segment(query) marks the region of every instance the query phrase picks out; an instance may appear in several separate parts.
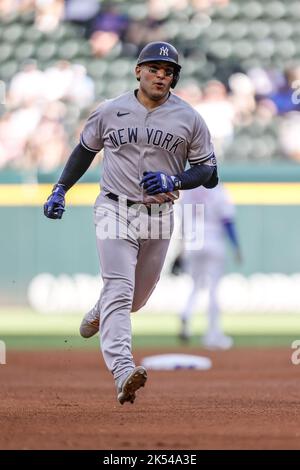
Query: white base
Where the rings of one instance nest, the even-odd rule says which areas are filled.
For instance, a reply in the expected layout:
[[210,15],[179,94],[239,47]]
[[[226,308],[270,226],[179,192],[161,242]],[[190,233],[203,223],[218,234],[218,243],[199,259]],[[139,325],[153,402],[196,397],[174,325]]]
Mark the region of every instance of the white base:
[[148,369],[157,370],[169,370],[186,369],[207,370],[212,367],[212,362],[209,358],[201,356],[190,355],[184,354],[161,354],[163,355],[158,355],[146,357],[141,360],[141,365]]

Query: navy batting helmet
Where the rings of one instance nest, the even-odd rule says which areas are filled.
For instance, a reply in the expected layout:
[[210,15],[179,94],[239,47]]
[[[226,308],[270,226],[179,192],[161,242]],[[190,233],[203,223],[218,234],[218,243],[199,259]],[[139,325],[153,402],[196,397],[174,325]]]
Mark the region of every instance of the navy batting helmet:
[[175,47],[170,44],[166,42],[151,42],[146,45],[141,51],[137,61],[137,65],[140,65],[149,62],[161,61],[170,63],[170,64],[174,65],[175,72],[174,73],[174,77],[171,86],[174,89],[179,79],[181,66],[178,63],[178,53]]

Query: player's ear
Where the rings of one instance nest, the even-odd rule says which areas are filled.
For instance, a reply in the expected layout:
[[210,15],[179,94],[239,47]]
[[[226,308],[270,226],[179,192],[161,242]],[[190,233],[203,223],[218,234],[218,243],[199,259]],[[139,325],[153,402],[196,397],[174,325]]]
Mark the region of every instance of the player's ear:
[[140,66],[136,66],[135,71],[137,81],[140,81],[141,68]]

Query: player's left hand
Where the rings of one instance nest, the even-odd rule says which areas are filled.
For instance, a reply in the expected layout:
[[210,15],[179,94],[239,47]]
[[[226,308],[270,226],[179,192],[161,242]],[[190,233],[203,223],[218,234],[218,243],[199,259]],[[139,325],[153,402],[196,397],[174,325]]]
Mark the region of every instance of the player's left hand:
[[44,205],[44,215],[49,218],[54,219],[61,219],[64,211],[65,203],[65,194],[66,192],[63,186],[59,184],[56,184],[53,188],[51,195],[48,198],[45,204]]
[[143,172],[143,178],[140,183],[144,188],[147,194],[152,195],[174,191],[175,187],[176,177],[167,175],[161,172]]

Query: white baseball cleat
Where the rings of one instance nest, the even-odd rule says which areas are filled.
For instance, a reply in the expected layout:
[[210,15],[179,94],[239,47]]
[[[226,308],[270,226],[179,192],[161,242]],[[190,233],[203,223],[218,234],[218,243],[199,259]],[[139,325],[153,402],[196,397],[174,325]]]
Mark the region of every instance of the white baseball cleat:
[[147,372],[145,368],[141,366],[138,366],[133,369],[120,387],[118,387],[118,393],[117,398],[120,404],[124,404],[126,402],[134,403],[136,397],[135,393],[139,388],[144,387],[147,380]]
[[95,306],[84,316],[79,329],[80,333],[80,335],[84,338],[89,338],[95,335],[99,331],[100,319],[100,314],[97,308],[98,306],[98,301]]
[[230,349],[233,345],[233,339],[229,336],[224,335],[222,332],[210,332],[205,335],[202,339],[202,343],[205,348],[213,350],[226,350]]

